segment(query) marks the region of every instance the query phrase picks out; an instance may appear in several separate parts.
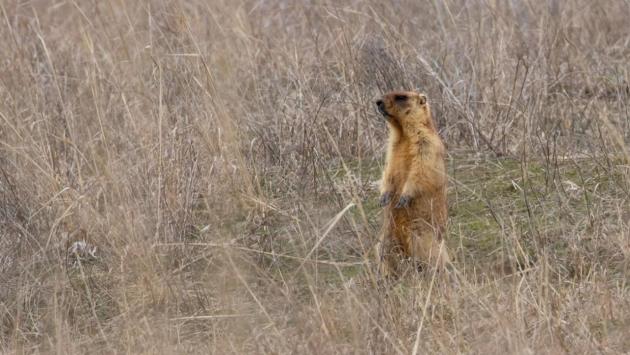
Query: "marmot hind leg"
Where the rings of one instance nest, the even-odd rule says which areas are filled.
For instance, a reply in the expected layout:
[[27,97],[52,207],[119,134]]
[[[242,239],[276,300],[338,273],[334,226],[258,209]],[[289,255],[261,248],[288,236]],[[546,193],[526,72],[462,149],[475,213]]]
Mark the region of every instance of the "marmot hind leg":
[[432,231],[427,231],[427,232],[415,234],[410,239],[409,244],[406,251],[413,261],[425,267],[442,269],[451,262],[443,240],[438,240]]
[[403,257],[403,248],[398,242],[387,236],[383,236],[375,247],[375,252],[378,269],[379,274],[383,277],[398,277],[400,270],[400,264]]

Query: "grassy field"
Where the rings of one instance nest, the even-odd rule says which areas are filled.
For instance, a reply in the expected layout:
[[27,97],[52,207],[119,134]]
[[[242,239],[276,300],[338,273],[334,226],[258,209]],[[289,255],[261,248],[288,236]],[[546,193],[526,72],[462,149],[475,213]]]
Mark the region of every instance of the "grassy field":
[[[1,0],[0,5],[0,353],[329,354],[630,354],[630,2],[621,0],[436,1],[238,1],[167,0],[41,1]],[[387,128],[372,104],[376,96],[393,89],[417,89],[427,93],[441,134],[448,147],[449,227],[447,243],[454,260],[448,273],[412,272],[394,283],[378,279],[370,252],[378,237],[381,220],[377,188],[383,164]]]

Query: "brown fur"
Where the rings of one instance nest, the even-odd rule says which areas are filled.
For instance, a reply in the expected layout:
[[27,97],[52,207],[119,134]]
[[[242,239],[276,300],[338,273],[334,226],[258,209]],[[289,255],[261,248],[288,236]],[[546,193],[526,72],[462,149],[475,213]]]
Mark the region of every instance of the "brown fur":
[[389,128],[389,138],[386,164],[381,183],[381,203],[384,207],[384,219],[380,245],[378,253],[382,269],[387,274],[397,271],[401,257],[408,257],[419,263],[442,267],[449,259],[442,241],[446,232],[447,214],[446,185],[447,181],[444,159],[445,147],[437,133],[425,95],[413,92],[391,92],[378,101],[381,111],[387,120]]

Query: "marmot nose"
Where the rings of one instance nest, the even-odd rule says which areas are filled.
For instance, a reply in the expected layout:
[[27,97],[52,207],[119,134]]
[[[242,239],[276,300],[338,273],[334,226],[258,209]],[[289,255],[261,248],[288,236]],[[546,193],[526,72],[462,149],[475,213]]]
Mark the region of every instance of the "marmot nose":
[[378,110],[383,116],[387,117],[388,115],[388,114],[385,108],[385,104],[384,104],[383,100],[377,100],[376,103]]

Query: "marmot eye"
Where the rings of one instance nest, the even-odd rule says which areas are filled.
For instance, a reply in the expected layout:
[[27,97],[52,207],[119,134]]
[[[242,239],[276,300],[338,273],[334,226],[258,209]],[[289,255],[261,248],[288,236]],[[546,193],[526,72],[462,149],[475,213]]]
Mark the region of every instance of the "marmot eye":
[[403,102],[407,100],[407,96],[403,95],[395,95],[394,98],[395,101],[399,102]]

